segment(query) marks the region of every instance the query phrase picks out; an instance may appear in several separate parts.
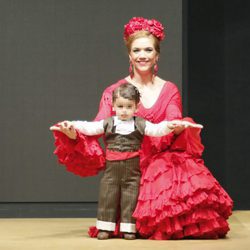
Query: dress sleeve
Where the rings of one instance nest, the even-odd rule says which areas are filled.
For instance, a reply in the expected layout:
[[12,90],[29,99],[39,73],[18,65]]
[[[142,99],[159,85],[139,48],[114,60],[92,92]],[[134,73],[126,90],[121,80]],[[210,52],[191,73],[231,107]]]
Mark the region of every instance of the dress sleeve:
[[[145,137],[144,142],[142,146],[142,158],[143,166],[147,166],[147,158],[150,158],[150,156],[167,150],[184,152],[191,155],[196,157],[200,157],[205,147],[202,145],[200,135],[201,129],[195,128],[186,128],[183,132],[178,135],[171,133],[165,136],[161,137],[150,137],[152,138]],[[178,120],[184,120],[195,123],[192,119],[187,117],[183,118],[182,115],[182,109],[181,96],[178,89],[174,84],[170,83],[169,86],[162,99],[163,105],[161,106],[163,115],[161,120],[167,120],[169,121],[177,119]]]
[[100,171],[104,169],[105,163],[104,152],[96,138],[91,136],[86,136],[82,134],[77,131],[77,140],[72,140],[62,133],[57,131],[53,131],[55,142],[55,147],[54,153],[57,157],[60,164],[65,165],[67,171],[71,172],[82,177],[92,176],[97,175]]
[[94,120],[96,121],[103,120],[115,114],[112,111],[112,93],[108,87],[104,92],[101,99],[99,107],[99,110]]
[[181,97],[178,89],[175,85],[172,90],[172,94],[169,102],[166,108],[166,119],[164,120],[169,120],[169,121],[177,119],[181,119],[182,117],[182,106]]
[[[171,145],[170,149],[172,150],[183,151],[194,156],[199,157],[201,156],[204,149],[204,146],[202,145],[200,135],[201,129],[195,128],[186,128],[182,133],[176,136],[175,137]],[[182,106],[181,97],[178,89],[175,85],[172,90],[172,95],[168,105],[166,109],[166,116],[167,120],[182,119],[180,120],[188,121],[194,123],[193,119],[192,119],[188,117],[182,118]]]
[[[176,137],[172,144],[170,148],[171,150],[180,151],[184,151],[196,157],[200,157],[202,155],[204,148],[203,144],[201,143],[201,139],[200,135],[201,129],[199,128],[187,128],[177,136]],[[188,117],[186,117],[181,120],[192,122],[190,123],[195,123],[193,119]]]
[[[57,157],[60,164],[65,165],[67,171],[73,172],[73,173],[82,177],[89,176],[98,175],[99,171],[104,169],[105,165],[105,161],[104,152],[98,140],[98,136],[91,136],[85,135],[78,130],[77,131],[77,139],[75,140],[69,139],[67,136],[60,132],[54,131],[55,144],[56,148],[54,153]],[[112,115],[112,97],[110,87],[105,90],[103,94],[100,102],[98,114],[94,120],[99,121],[104,119]]]

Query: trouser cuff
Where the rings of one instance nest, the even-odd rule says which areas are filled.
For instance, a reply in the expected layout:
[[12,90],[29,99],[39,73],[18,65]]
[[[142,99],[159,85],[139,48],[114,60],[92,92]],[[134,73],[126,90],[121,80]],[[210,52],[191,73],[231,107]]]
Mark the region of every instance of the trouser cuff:
[[116,223],[105,221],[103,221],[97,220],[96,224],[96,228],[100,230],[112,231],[116,231],[115,230]]
[[120,223],[120,230],[121,232],[136,233],[136,228],[135,224],[129,223]]

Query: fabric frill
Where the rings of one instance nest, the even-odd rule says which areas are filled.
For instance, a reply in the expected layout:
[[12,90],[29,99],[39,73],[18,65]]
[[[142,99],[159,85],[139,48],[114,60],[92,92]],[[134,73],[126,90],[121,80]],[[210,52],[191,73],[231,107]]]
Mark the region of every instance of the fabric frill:
[[[187,128],[178,136],[169,140],[170,143],[166,151],[156,154],[148,159],[142,156],[142,166],[146,160],[147,167],[142,167],[142,174],[140,191],[136,208],[133,215],[137,220],[136,226],[140,235],[144,238],[160,240],[190,238],[217,238],[224,237],[229,230],[227,220],[231,213],[233,203],[231,199],[205,166],[203,161],[200,157],[204,148],[200,141],[200,129]],[[143,144],[144,150],[152,150],[152,143]],[[188,118],[184,120],[193,121]]]
[[67,136],[60,132],[54,131],[53,133],[55,140],[55,144],[56,148],[54,152],[58,159],[58,162],[66,167],[66,170],[82,177],[92,176],[96,175],[105,168],[105,162],[104,153],[96,137],[86,136],[82,134],[77,132],[77,139],[75,140],[69,139]]

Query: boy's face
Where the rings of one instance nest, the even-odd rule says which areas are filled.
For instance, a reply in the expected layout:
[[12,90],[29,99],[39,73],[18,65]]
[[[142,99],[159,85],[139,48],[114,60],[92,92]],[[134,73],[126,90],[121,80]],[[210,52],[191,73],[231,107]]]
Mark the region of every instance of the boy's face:
[[118,96],[113,104],[113,108],[116,113],[116,116],[121,120],[129,120],[133,117],[135,112],[136,112],[137,108],[137,106],[134,100],[132,100],[126,99],[120,96]]

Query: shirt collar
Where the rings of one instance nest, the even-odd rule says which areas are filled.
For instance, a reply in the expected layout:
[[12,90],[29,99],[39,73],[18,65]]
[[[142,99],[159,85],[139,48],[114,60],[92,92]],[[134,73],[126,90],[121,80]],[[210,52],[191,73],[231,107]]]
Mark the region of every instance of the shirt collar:
[[120,124],[129,124],[134,123],[134,119],[132,118],[129,120],[124,121],[119,119],[117,116],[114,116],[114,126],[116,126]]

